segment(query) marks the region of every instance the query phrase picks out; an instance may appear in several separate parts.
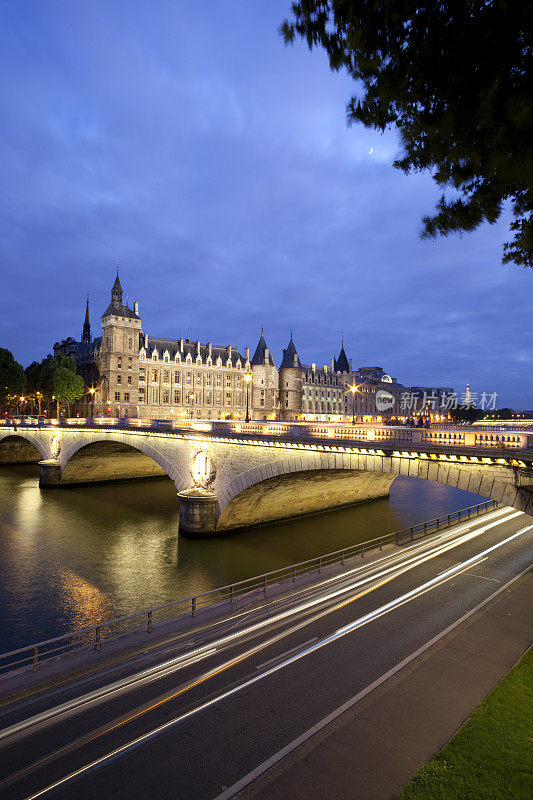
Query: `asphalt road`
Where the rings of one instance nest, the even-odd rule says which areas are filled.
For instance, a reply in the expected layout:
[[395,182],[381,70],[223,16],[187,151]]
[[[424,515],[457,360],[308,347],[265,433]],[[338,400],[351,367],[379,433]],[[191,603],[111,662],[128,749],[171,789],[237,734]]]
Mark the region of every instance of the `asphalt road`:
[[239,611],[219,625],[211,625],[194,634],[64,687],[46,691],[0,711],[0,791],[3,798],[171,798],[179,800],[213,800],[245,775],[352,698],[531,565],[533,519],[512,509],[500,509],[374,561],[358,564],[340,577],[326,577],[304,589],[296,587],[290,597],[267,598],[261,606]]

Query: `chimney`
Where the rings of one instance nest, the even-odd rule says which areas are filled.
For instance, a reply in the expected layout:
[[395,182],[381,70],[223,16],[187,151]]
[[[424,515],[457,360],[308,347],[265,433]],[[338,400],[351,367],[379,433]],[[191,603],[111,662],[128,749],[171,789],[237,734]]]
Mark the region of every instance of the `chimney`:
[[293,364],[295,368],[298,368],[298,355],[295,353],[293,357]]
[[139,313],[139,304],[137,300],[135,301],[134,302],[134,312],[138,317]]
[[350,373],[353,372],[352,362],[352,358],[350,358],[349,361],[349,367]]
[[228,345],[226,349],[227,349],[227,355],[231,360],[232,350],[232,346],[230,345]]
[[180,338],[180,350],[183,354],[184,348],[184,339],[182,338]]
[[208,350],[208,356],[211,357],[212,357],[212,344],[210,341],[207,346]]
[[245,360],[249,361],[250,355],[250,349],[251,348],[247,347],[245,349]]
[[269,349],[267,348],[265,348],[264,355],[264,361],[265,365],[269,365]]
[[328,370],[328,369],[327,365],[324,365],[324,373],[327,374]]
[[145,334],[144,337],[144,347],[146,351],[148,348],[148,334]]
[[200,355],[201,349],[201,343],[202,342],[198,341],[196,343],[196,348],[197,356]]
[[330,364],[331,372],[334,372],[334,358],[331,358]]
[[313,373],[316,372],[316,364],[314,361],[312,364],[312,369]]

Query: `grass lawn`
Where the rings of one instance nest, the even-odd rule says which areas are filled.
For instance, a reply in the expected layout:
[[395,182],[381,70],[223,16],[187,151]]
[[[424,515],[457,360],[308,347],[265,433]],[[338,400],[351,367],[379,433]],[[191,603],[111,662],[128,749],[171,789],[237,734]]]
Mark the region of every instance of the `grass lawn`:
[[531,648],[519,663],[484,700],[445,748],[416,774],[399,796],[398,800],[519,800],[532,800],[533,792],[533,650]]

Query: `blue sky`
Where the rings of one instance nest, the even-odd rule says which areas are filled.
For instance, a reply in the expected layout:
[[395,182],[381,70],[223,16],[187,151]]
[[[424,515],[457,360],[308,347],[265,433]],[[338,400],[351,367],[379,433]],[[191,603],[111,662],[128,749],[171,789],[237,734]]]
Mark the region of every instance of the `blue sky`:
[[301,41],[286,49],[276,30],[290,10],[288,1],[206,0],[202,3],[126,0],[80,2],[76,0],[1,0],[0,67],[3,77],[0,99],[0,261],[3,278],[0,296],[0,346],[8,347],[23,364],[44,357],[56,340],[81,333],[86,293],[90,292],[93,333],[97,335],[118,260],[125,296],[139,300],[144,330],[153,335],[190,338],[254,349],[262,326],[277,363],[292,330],[302,361],[325,364],[339,348],[341,332],[355,365],[380,365],[406,385],[450,385],[463,392],[467,380],[474,391],[499,392],[501,404],[533,409],[531,308],[532,272],[501,264],[502,243],[508,238],[508,218],[468,235],[430,242],[419,240],[420,218],[431,211],[440,193],[428,175],[406,176],[391,166],[400,149],[396,136],[345,125],[345,106],[354,88],[347,76],[331,73],[322,52],[310,53]]

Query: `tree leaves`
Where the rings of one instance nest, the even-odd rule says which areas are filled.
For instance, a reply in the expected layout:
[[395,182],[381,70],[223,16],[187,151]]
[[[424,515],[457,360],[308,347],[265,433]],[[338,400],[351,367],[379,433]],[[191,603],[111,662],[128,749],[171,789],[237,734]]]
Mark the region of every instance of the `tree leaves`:
[[423,238],[473,230],[485,221],[496,223],[506,203],[512,204],[514,239],[504,247],[503,261],[533,268],[533,109],[531,105],[533,52],[533,3],[529,0],[514,4],[498,0],[438,0],[425,4],[411,0],[303,0],[292,5],[293,20],[284,22],[279,30],[286,43],[293,43],[297,35],[306,41],[310,49],[320,46],[327,52],[331,70],[345,69],[363,90],[346,105],[349,125],[358,122],[381,131],[393,124],[400,132],[404,153],[393,165],[405,172],[429,170],[439,186],[453,188],[461,197],[448,203],[443,195],[433,216],[424,216]]

